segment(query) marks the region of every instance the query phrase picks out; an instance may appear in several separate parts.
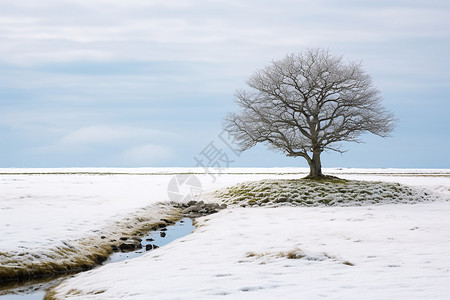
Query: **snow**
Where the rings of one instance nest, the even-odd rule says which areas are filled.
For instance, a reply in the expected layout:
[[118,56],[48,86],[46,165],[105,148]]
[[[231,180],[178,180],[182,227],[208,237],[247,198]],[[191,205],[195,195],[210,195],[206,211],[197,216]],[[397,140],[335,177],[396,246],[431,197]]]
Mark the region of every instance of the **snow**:
[[[295,207],[235,209],[222,211],[216,215],[203,218],[199,221],[199,228],[192,234],[134,260],[122,263],[115,263],[77,276],[64,282],[56,288],[57,295],[68,299],[81,297],[85,299],[145,299],[149,297],[160,299],[210,299],[214,298],[239,299],[272,299],[276,297],[284,299],[314,299],[318,298],[351,299],[358,295],[365,299],[449,299],[450,259],[449,246],[450,206],[447,201],[428,204],[317,208]],[[299,259],[287,259],[286,254],[293,251],[307,256]]]
[[133,212],[138,207],[144,207],[159,200],[158,195],[152,198],[150,192],[142,188],[148,185],[150,190],[165,183],[164,178],[156,177],[151,181],[147,181],[143,178],[127,176],[42,175],[12,175],[0,177],[1,199],[1,206],[2,216],[0,220],[0,226],[8,229],[0,236],[0,250],[13,250],[18,246],[32,248],[39,244],[50,244],[63,240],[76,238],[96,229],[111,221],[112,217]]
[[[192,234],[136,259],[107,265],[78,275],[53,290],[62,298],[71,296],[86,299],[122,298],[147,299],[150,294],[156,298],[173,299],[185,298],[208,299],[216,296],[233,299],[240,298],[318,298],[322,296],[344,299],[362,293],[365,299],[393,298],[400,299],[449,299],[450,259],[449,255],[450,243],[449,222],[450,202],[444,201],[450,197],[450,170],[390,169],[324,169],[325,173],[353,180],[396,182],[435,192],[441,197],[439,201],[415,204],[368,205],[360,207],[323,207],[231,208],[199,220],[199,226]],[[0,251],[12,255],[25,251],[32,255],[96,234],[117,230],[117,221],[144,214],[156,219],[167,213],[167,209],[161,208],[155,203],[170,201],[167,191],[168,184],[175,174],[195,173],[201,181],[204,196],[213,191],[247,181],[267,179],[297,179],[307,174],[307,169],[291,168],[234,168],[225,170],[213,180],[211,175],[202,175],[202,168],[150,168],[128,169],[100,168],[73,168],[69,169],[0,169]],[[296,255],[301,258],[295,260],[287,257]],[[215,200],[208,196],[203,199]]]
[[[183,173],[187,169],[173,169],[169,175],[164,175],[161,169],[147,169],[143,170],[137,169],[12,169],[0,169],[0,200],[0,226],[3,230],[0,236],[0,251],[11,251],[24,247],[31,250],[37,246],[44,245],[51,245],[62,240],[68,240],[82,237],[87,233],[103,228],[115,220],[121,219],[141,208],[149,206],[158,202],[166,202],[170,200],[168,195],[167,188],[169,182],[173,177],[172,173]],[[256,176],[250,175],[222,177],[214,182],[207,176],[199,175],[204,193],[209,192],[221,187],[228,186],[244,181],[262,178],[263,175]],[[97,174],[80,174],[80,172],[92,172]],[[272,178],[278,178],[283,176],[276,175],[268,176]],[[66,174],[48,174],[56,172]],[[128,172],[137,175],[123,174]],[[37,175],[26,175],[31,172]],[[115,172],[120,174],[114,175],[109,175]]]
[[[0,169],[0,226],[2,230],[0,237],[0,277],[17,277],[32,270],[37,273],[42,272],[52,272],[75,268],[81,265],[94,265],[98,257],[89,258],[93,252],[99,256],[105,256],[110,248],[108,241],[138,230],[148,223],[157,223],[160,219],[171,217],[173,207],[157,205],[157,203],[169,201],[168,184],[174,178],[175,174],[188,173],[189,169],[108,169],[102,168],[72,169]],[[244,180],[248,180],[268,175],[244,175],[224,177],[213,181],[211,176],[198,174],[204,193]],[[273,178],[292,175],[280,175],[272,174]],[[104,235],[108,239],[100,239]]]
[[[195,168],[189,167],[179,168],[181,167],[141,168],[106,168],[96,167],[94,168],[4,168],[0,168],[0,174],[75,174],[79,173],[90,174],[157,174],[173,174],[188,173],[203,174],[206,169],[199,167]],[[407,175],[418,174],[422,176],[427,174],[430,175],[449,175],[450,169],[408,169],[386,168],[373,169],[355,168],[324,168],[323,171],[328,174],[362,174]],[[219,173],[226,174],[284,174],[295,173],[308,174],[309,168],[285,167],[257,168],[238,168],[234,167],[224,169]]]

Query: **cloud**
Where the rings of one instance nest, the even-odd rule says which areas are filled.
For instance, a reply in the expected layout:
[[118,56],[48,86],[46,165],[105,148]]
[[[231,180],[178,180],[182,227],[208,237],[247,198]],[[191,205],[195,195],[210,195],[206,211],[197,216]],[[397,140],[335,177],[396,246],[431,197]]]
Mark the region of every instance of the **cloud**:
[[33,148],[27,152],[36,157],[41,157],[50,161],[52,156],[56,162],[64,161],[68,162],[73,161],[76,165],[99,166],[161,166],[175,154],[170,145],[178,136],[168,131],[119,125],[95,125],[77,129],[65,135],[57,141],[47,145]]
[[[0,62],[23,66],[39,66],[51,64],[74,65],[82,62],[84,71],[53,76],[52,70],[40,76],[20,75],[27,80],[12,80],[7,84],[30,86],[55,84],[65,87],[79,85],[82,91],[89,89],[108,90],[141,88],[147,84],[166,89],[174,80],[177,85],[185,78],[198,77],[198,82],[207,81],[217,69],[213,82],[229,82],[232,76],[244,78],[256,68],[287,53],[313,46],[329,47],[351,59],[367,61],[367,65],[379,73],[385,70],[400,71],[397,81],[405,74],[424,74],[423,68],[428,68],[427,72],[434,80],[449,72],[441,71],[437,74],[428,69],[441,65],[448,65],[448,59],[443,63],[435,58],[435,53],[421,60],[422,55],[435,51],[426,48],[429,41],[442,41],[429,47],[433,49],[448,49],[450,37],[449,3],[441,1],[379,1],[370,3],[355,1],[302,1],[282,0],[275,3],[271,1],[244,1],[193,0],[153,1],[133,0],[125,2],[113,0],[85,1],[70,1],[41,0],[39,5],[31,2],[12,2],[0,4]],[[178,74],[174,70],[170,75],[157,72],[126,74],[103,74],[93,77],[89,62],[101,70],[100,64],[123,62],[133,64],[158,62],[162,61],[198,64],[210,64],[207,78],[198,74]],[[212,85],[211,80],[203,86]]]
[[52,144],[45,146],[36,148],[35,151],[40,152],[49,152],[82,153],[86,153],[95,152],[99,149],[116,152],[149,142],[160,143],[177,137],[176,135],[166,131],[128,126],[114,125],[96,125],[80,128],[67,134]]
[[162,166],[169,159],[174,156],[174,152],[170,148],[165,146],[152,144],[146,144],[129,148],[112,159],[112,161],[115,161],[119,164],[137,166],[156,166],[154,165]]
[[95,126],[90,126],[82,128],[68,134],[58,141],[58,145],[73,146],[87,146],[104,145],[120,143],[124,143],[138,141],[145,141],[151,139],[158,139],[168,135],[169,133],[163,131],[151,129],[146,129],[128,126],[119,126],[115,125],[111,126],[107,125],[97,125]]
[[266,59],[274,54],[274,49],[279,52],[306,46],[354,43],[382,43],[401,38],[448,38],[450,22],[448,17],[449,5],[424,5],[419,1],[395,1],[361,5],[357,1],[344,4],[340,1],[277,1],[275,5],[273,1],[187,1],[181,0],[165,1],[67,1],[41,0],[38,5],[22,2],[0,3],[0,37],[3,41],[0,53],[1,60],[19,64],[89,60],[96,61],[131,60],[163,60],[221,62],[237,61],[236,66],[244,60]]
[[[208,139],[213,128],[220,127],[220,120],[227,111],[234,108],[231,100],[234,89],[244,87],[248,76],[271,60],[283,57],[286,53],[300,51],[307,47],[328,47],[334,53],[350,60],[363,60],[365,68],[390,103],[427,103],[431,106],[446,101],[449,92],[450,42],[450,2],[435,0],[382,0],[378,1],[330,0],[307,1],[303,0],[190,0],[95,0],[42,0],[38,1],[0,1],[0,125],[12,150],[0,150],[3,164],[27,165],[25,156],[19,156],[18,152],[31,153],[27,161],[36,161],[35,153],[48,160],[40,164],[66,165],[81,164],[111,165],[115,161],[145,161],[148,152],[160,153],[161,158],[172,149],[179,151],[181,143],[188,144],[194,154]],[[446,106],[436,114],[424,116],[422,121],[432,133],[431,119],[445,120]],[[176,163],[191,164],[193,155],[175,156]],[[51,161],[59,155],[61,163]],[[6,157],[17,156],[15,163]],[[172,132],[180,132],[180,138]]]

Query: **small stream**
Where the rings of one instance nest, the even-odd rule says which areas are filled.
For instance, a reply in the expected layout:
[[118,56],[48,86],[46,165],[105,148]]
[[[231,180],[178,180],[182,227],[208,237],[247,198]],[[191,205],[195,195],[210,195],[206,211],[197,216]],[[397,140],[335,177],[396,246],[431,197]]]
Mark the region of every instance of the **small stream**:
[[[128,252],[114,252],[101,266],[107,264],[135,258],[155,249],[163,246],[175,240],[191,233],[195,228],[193,225],[191,218],[183,218],[174,224],[158,230],[149,232],[146,236],[142,237],[141,246],[143,248]],[[0,286],[0,300],[42,300],[44,297],[47,289],[57,285],[65,279],[75,276],[75,274],[67,274],[62,276],[39,279],[16,283],[12,283],[6,286]]]

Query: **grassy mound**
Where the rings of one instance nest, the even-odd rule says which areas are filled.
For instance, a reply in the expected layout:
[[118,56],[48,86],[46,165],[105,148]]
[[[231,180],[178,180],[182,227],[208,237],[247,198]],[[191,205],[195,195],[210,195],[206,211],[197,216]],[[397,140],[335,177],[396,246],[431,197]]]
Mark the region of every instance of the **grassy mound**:
[[172,221],[178,220],[181,216],[180,211],[170,204],[162,204],[144,208],[140,211],[133,214],[122,220],[113,222],[107,227],[79,240],[69,241],[62,241],[57,245],[42,245],[31,248],[20,248],[13,252],[0,252],[0,285],[13,281],[21,281],[36,278],[40,278],[81,271],[90,269],[96,266],[105,260],[113,251],[113,247],[117,247],[121,241],[119,237],[126,236],[139,236],[159,226],[159,224],[164,223],[161,219]]
[[304,206],[330,206],[334,205],[343,206],[352,206],[389,203],[416,203],[426,201],[435,201],[438,197],[428,192],[396,183],[377,182],[334,179],[318,180],[301,179],[295,180],[265,180],[254,182],[247,182],[216,192],[214,196],[220,199],[225,203],[231,205],[252,206],[277,206],[281,205]]

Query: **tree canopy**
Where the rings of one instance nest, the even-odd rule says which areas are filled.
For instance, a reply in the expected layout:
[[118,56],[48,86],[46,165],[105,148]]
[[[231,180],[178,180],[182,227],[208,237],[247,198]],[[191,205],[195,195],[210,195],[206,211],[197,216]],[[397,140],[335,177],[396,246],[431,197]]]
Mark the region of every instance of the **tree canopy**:
[[320,154],[326,150],[343,152],[341,142],[361,142],[360,135],[364,133],[370,133],[386,138],[395,127],[394,116],[382,106],[379,90],[374,87],[371,78],[363,69],[361,63],[343,61],[342,57],[331,55],[328,50],[318,48],[288,55],[255,72],[247,82],[249,90],[236,90],[235,101],[242,110],[238,113],[231,113],[224,119],[224,127],[231,134],[242,151],[246,150],[259,143],[263,143],[271,149],[282,152],[288,156],[300,156],[306,159],[310,167],[310,177],[322,177]]

